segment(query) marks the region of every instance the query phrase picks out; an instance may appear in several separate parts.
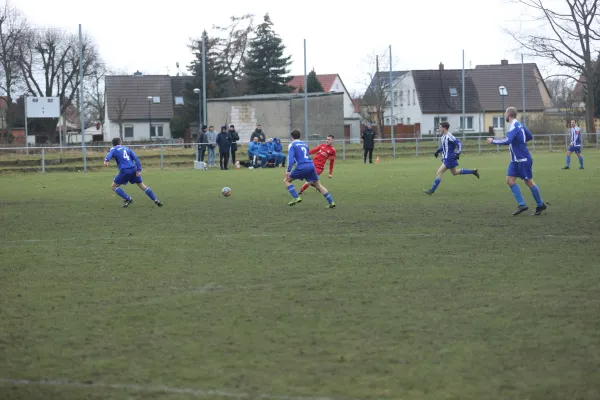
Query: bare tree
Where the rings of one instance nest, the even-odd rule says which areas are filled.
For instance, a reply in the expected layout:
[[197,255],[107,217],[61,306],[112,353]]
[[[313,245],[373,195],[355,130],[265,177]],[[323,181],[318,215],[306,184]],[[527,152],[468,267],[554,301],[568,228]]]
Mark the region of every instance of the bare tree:
[[[70,104],[71,105],[81,85],[79,74],[79,39],[77,35],[67,33],[61,30],[48,28],[43,28],[29,35],[20,57],[20,65],[28,93],[34,96],[47,97],[55,96],[62,99],[61,115]],[[89,78],[99,64],[99,55],[89,35],[83,37],[83,67],[84,79]],[[43,124],[48,134],[52,133],[56,130],[57,119],[45,119]]]
[[124,114],[127,107],[127,99],[118,98],[117,100],[117,104],[115,105],[116,121],[119,127],[119,135],[122,141],[124,138],[123,126],[124,120]]
[[90,122],[99,122],[102,126],[104,125],[105,111],[105,101],[104,82],[107,72],[104,64],[97,62],[91,69],[88,79],[86,79],[85,89],[85,107],[86,113]]
[[389,55],[384,52],[381,54],[374,53],[368,56],[365,62],[367,69],[365,77],[368,85],[365,93],[360,100],[360,112],[361,116],[370,122],[376,124],[378,128],[378,133],[383,137],[384,114],[389,102]]
[[247,14],[240,16],[231,16],[229,26],[213,26],[213,29],[217,32],[218,40],[216,41],[215,48],[218,52],[218,56],[225,67],[227,72],[231,75],[234,85],[237,87],[244,69],[251,36],[254,32],[255,27],[253,14]]
[[19,60],[22,48],[30,31],[26,18],[15,8],[7,1],[2,9],[0,9],[0,74],[2,79],[0,81],[0,88],[6,95],[6,100],[4,110],[7,135],[10,139],[12,135],[13,122],[13,94],[15,89],[18,89],[18,84],[22,82],[22,77]]
[[[513,0],[514,2],[525,6],[536,14],[534,21],[539,23],[532,32],[524,34],[507,30],[505,31],[532,55],[552,61],[555,65],[568,69],[576,75],[583,75],[587,89],[587,93],[595,94],[595,85],[593,77],[596,61],[593,59],[597,53],[597,45],[600,38],[598,19],[599,12],[598,7],[600,0],[563,0],[563,8],[552,2],[554,9],[549,8],[552,1],[538,0]],[[593,95],[587,95],[586,100],[586,123],[588,132],[595,132],[595,100]],[[564,74],[559,76],[577,80],[578,76]]]

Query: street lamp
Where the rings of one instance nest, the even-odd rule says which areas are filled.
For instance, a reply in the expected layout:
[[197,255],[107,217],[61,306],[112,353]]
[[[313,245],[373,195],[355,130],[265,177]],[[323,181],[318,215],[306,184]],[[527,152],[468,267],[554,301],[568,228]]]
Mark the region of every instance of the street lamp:
[[148,96],[147,98],[149,103],[149,134],[150,140],[152,137],[152,124],[151,107],[153,98],[152,96]]
[[198,97],[198,102],[199,122],[199,131],[201,130],[202,126],[202,109],[201,94],[201,90],[198,88],[194,88],[193,91]]
[[498,89],[501,100],[501,108],[502,112],[501,123],[503,127],[504,132],[506,132],[506,127],[504,119],[504,115],[505,109],[504,98],[509,95],[505,86],[499,86]]

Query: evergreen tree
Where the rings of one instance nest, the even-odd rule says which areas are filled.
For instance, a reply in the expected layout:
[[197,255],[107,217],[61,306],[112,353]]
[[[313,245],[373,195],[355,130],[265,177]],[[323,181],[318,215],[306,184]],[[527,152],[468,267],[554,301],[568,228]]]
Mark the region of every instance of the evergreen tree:
[[291,79],[288,68],[291,63],[291,56],[284,57],[285,47],[281,39],[272,29],[273,24],[268,14],[265,14],[263,22],[257,26],[256,33],[256,37],[251,41],[245,68],[245,72],[248,82],[248,90],[249,94],[265,94],[288,93],[294,89],[287,85]]
[[[219,39],[210,37],[206,34],[206,44],[205,48],[206,56],[206,96],[208,99],[213,98],[219,98],[227,96],[230,85],[231,79],[226,73],[226,68],[219,56],[218,51],[218,47]],[[203,90],[202,83],[202,39],[196,39],[188,46],[192,51],[194,55],[194,59],[191,64],[187,67],[194,79],[193,84],[187,84],[184,93],[184,104],[187,123],[194,123],[198,121],[199,100],[199,96],[193,92],[194,87]]]
[[317,77],[317,75],[314,69],[314,67],[312,71],[308,73],[307,78],[307,92],[310,93],[324,92],[323,86],[322,86]]

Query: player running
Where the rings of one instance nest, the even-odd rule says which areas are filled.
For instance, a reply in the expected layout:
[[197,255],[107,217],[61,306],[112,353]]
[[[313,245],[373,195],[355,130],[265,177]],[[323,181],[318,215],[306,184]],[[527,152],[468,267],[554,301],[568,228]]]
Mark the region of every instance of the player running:
[[[332,135],[328,135],[326,142],[327,143],[321,144],[314,148],[309,151],[309,154],[313,154],[318,153],[313,160],[317,173],[320,177],[325,168],[325,164],[329,159],[329,173],[328,177],[332,178],[334,163],[336,155],[336,151],[334,147],[333,148],[334,136]],[[315,186],[307,182],[302,186],[298,195],[302,195],[305,190],[310,186]]]
[[458,162],[462,149],[461,141],[448,132],[450,125],[448,122],[444,121],[439,126],[440,133],[442,134],[441,141],[441,145],[433,155],[437,158],[441,152],[442,154],[442,164],[437,172],[437,176],[431,188],[424,190],[424,194],[433,195],[435,191],[441,182],[442,175],[449,169],[454,176],[459,175],[466,175],[470,174],[476,176],[479,180],[480,176],[477,169],[470,170],[457,168],[459,164]]
[[518,204],[518,209],[512,214],[516,216],[529,209],[524,200],[519,187],[516,183],[516,177],[521,178],[529,188],[537,204],[536,210],[533,215],[540,215],[547,207],[542,198],[538,187],[533,180],[533,172],[532,168],[533,162],[531,155],[527,147],[527,142],[533,139],[533,135],[516,119],[518,110],[514,107],[509,107],[505,113],[506,122],[510,124],[505,138],[501,139],[487,138],[488,143],[495,144],[508,145],[510,153],[511,159],[507,172],[506,181],[512,192],[512,193]]
[[575,152],[578,157],[580,165],[580,169],[584,169],[583,155],[581,155],[582,147],[580,128],[576,124],[576,123],[573,119],[571,122],[571,127],[570,131],[571,135],[571,139],[570,144],[567,151],[566,160],[566,166],[561,169],[570,169],[571,153]]
[[[294,206],[302,201],[297,192],[292,182],[296,179],[302,180],[306,180],[309,184],[313,184],[317,189],[327,200],[329,204],[326,208],[335,208],[336,205],[328,191],[321,183],[312,159],[309,156],[309,148],[304,142],[300,141],[300,130],[294,129],[291,133],[292,142],[288,146],[288,165],[284,180],[283,182],[291,195],[294,199],[287,205]],[[292,170],[294,163],[297,166]]]
[[114,157],[116,161],[119,172],[115,177],[111,187],[114,192],[124,199],[123,208],[127,208],[134,200],[119,186],[129,183],[134,183],[147,194],[150,199],[154,201],[157,206],[161,207],[164,204],[158,200],[152,190],[143,183],[141,175],[142,168],[139,160],[135,153],[130,148],[121,145],[121,138],[115,138],[111,141],[113,146],[107,154],[104,160],[104,166],[108,166],[110,160]]

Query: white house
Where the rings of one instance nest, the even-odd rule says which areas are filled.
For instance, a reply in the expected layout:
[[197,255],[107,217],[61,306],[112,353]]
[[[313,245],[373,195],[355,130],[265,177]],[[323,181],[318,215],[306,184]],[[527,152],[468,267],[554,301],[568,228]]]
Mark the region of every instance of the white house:
[[[421,127],[421,135],[435,135],[438,130],[439,123],[446,121],[450,123],[450,132],[462,132],[462,70],[445,70],[442,63],[438,70],[412,70],[399,76],[393,80],[393,116],[397,124],[409,125],[419,123]],[[484,117],[480,110],[478,95],[475,85],[470,77],[465,76],[465,121],[464,132],[483,132]],[[391,106],[384,111],[385,124],[391,124]]]
[[174,102],[171,85],[171,78],[167,75],[136,75],[132,76],[106,76],[105,83],[105,111],[104,140],[109,141],[120,135],[120,124],[123,128],[123,136],[125,141],[132,140],[146,140],[171,139],[170,122],[174,114]]

